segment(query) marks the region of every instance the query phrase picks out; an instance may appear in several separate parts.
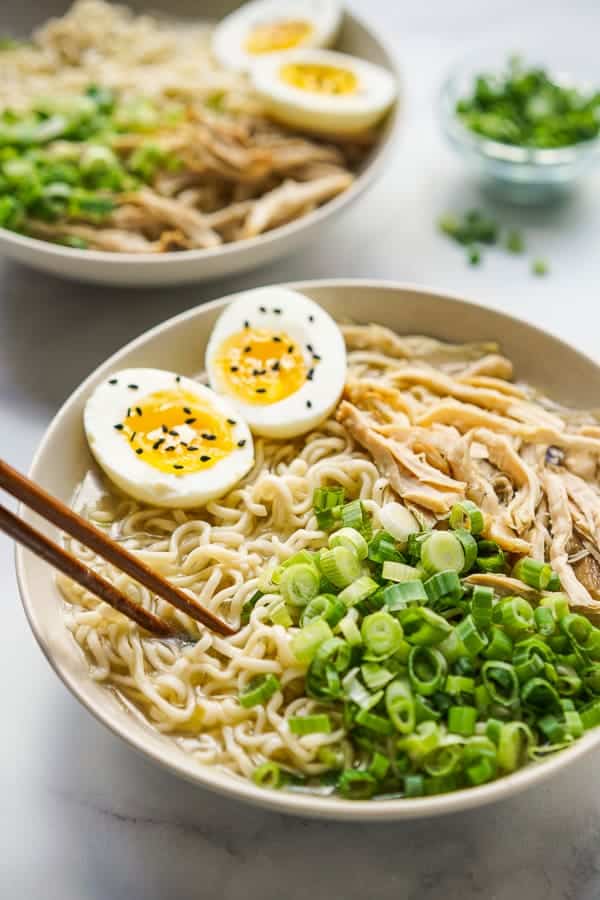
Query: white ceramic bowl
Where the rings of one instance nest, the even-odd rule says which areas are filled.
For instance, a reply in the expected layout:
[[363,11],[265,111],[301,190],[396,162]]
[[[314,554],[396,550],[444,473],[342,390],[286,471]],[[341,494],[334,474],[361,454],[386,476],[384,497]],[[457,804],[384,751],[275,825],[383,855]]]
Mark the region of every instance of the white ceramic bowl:
[[[180,776],[223,793],[287,813],[325,818],[370,821],[430,816],[482,805],[518,792],[570,764],[600,741],[600,728],[590,733],[565,751],[485,786],[422,799],[356,802],[260,789],[252,783],[196,762],[171,741],[125,709],[111,692],[93,680],[79,648],[65,625],[62,600],[48,566],[20,547],[17,551],[18,581],[25,610],[36,638],[52,666],[73,694],[104,724],[138,750]],[[465,301],[415,288],[386,283],[335,280],[287,285],[304,292],[334,315],[365,323],[375,321],[402,333],[422,333],[450,341],[501,340],[503,350],[515,363],[517,376],[543,389],[559,402],[584,407],[596,406],[600,388],[600,367],[561,341],[532,326],[508,316]],[[61,408],[47,432],[33,462],[30,477],[67,502],[92,462],[82,430],[83,406],[92,389],[112,372],[127,366],[157,366],[190,375],[198,371],[212,326],[231,296],[190,310],[159,325],[123,348],[92,373]],[[23,508],[22,516],[37,528],[41,522]],[[57,530],[47,525],[43,531],[56,541]]]
[[[144,287],[199,282],[252,269],[286,255],[309,241],[318,239],[339,213],[349,207],[380,173],[395,134],[398,121],[398,102],[386,120],[381,137],[349,189],[307,215],[257,237],[212,249],[194,250],[148,255],[73,249],[28,237],[0,228],[0,253],[36,269],[71,279],[108,284]],[[336,48],[384,67],[399,81],[398,71],[392,54],[370,28],[353,14],[346,11]],[[152,11],[180,18],[201,18],[207,21],[218,20],[241,4],[232,0],[207,0],[199,5],[191,0],[161,0],[151,4]],[[35,4],[27,0],[24,4],[9,4],[2,12],[2,29],[11,34],[26,34],[46,19],[51,12],[59,13],[55,2]],[[59,0],[59,6],[68,7],[66,0]],[[128,2],[133,8],[140,3]]]

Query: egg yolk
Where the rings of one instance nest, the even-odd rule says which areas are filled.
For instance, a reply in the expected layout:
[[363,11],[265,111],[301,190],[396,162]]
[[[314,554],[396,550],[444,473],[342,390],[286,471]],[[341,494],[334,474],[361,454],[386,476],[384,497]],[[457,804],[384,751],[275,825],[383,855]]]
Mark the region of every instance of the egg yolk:
[[358,87],[358,79],[352,71],[328,65],[312,63],[288,63],[281,68],[280,73],[282,79],[293,87],[303,90],[316,93],[335,95],[355,93]]
[[200,400],[196,395],[183,391],[159,391],[140,399],[139,405],[131,406],[122,422],[115,425],[136,454],[147,464],[161,471],[182,475],[210,468],[234,450],[233,428],[235,420],[225,419],[209,404]]
[[233,334],[222,343],[215,361],[222,379],[228,386],[230,391],[243,402],[258,405],[268,405],[283,400],[297,391],[312,374],[307,373],[301,346],[283,332],[275,332],[265,329],[246,328],[241,332]]
[[256,25],[250,32],[246,40],[245,47],[246,51],[255,55],[286,50],[294,48],[306,41],[313,31],[312,25],[308,22],[299,20],[281,21]]

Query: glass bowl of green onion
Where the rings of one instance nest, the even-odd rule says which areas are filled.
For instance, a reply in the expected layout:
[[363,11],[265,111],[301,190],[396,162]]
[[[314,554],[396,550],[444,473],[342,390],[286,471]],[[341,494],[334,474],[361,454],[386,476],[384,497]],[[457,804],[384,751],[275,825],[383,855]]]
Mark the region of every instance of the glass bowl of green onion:
[[477,53],[453,68],[444,82],[440,93],[439,112],[443,130],[450,144],[460,153],[483,183],[507,201],[524,205],[545,203],[562,197],[600,158],[600,73],[596,82],[581,72],[582,61],[556,65],[547,65],[534,54],[512,54],[487,51]]

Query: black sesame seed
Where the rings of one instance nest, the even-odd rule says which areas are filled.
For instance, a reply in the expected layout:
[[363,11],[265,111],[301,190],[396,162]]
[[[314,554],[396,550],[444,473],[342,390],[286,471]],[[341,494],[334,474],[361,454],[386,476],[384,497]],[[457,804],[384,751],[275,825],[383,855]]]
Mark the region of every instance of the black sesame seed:
[[211,460],[211,457],[207,455],[202,455],[199,459],[203,462],[207,462]]
[[314,322],[314,315],[310,314],[308,317],[309,322]]
[[259,310],[262,313],[266,313],[266,311],[267,311],[265,306],[261,306],[260,305]]
[[253,369],[252,374],[253,376],[257,376],[261,370]]
[[280,369],[280,363],[279,361],[275,361],[272,366],[272,371],[279,371]]
[[319,354],[313,353],[312,356],[313,356],[313,360],[318,361],[322,360],[321,359],[321,357]]
[[246,441],[247,440],[243,439],[239,441],[238,442],[238,447],[244,447],[246,443]]
[[294,351],[294,347],[293,345],[289,345],[287,351],[289,353],[293,353]]
[[175,379],[178,384],[181,380],[181,376],[177,375]]
[[246,329],[250,327],[250,322],[247,320],[245,320],[244,323],[244,328]]
[[311,368],[308,372],[307,375],[307,380],[312,380],[314,375],[314,369]]
[[191,409],[188,407],[183,407],[183,412],[188,415],[191,415]]
[[129,418],[131,415],[131,408],[128,408],[127,411],[126,417]]
[[282,311],[281,308],[273,308],[273,313],[279,315],[283,312]]
[[235,372],[239,371],[239,367],[237,366],[231,366],[230,369],[231,372]]
[[216,440],[216,435],[212,433],[205,433],[201,434],[202,438],[208,441],[212,441]]
[[171,452],[175,450],[175,446],[171,445],[172,446],[167,446],[165,449],[166,452]]
[[252,349],[253,348],[249,345],[245,347],[244,350],[245,353],[250,353]]
[[142,416],[142,410],[138,405],[136,408],[136,412],[138,416]]
[[312,402],[309,400],[307,400],[306,403],[307,408],[312,408]]
[[124,428],[123,424],[119,424],[121,423],[114,425],[114,427],[115,429],[120,431]]
[[132,390],[137,390],[139,386],[136,384],[129,384],[127,387]]
[[187,449],[188,445],[186,442],[182,441],[180,441],[180,446],[181,446]]
[[168,432],[170,436],[179,437],[179,432],[176,430],[171,430]]
[[235,419],[229,418],[227,420],[228,424],[232,425],[236,425],[237,423]]
[[195,446],[188,446],[187,448],[189,452],[194,452],[198,450],[199,448]]
[[143,450],[142,448],[138,448],[137,450],[136,448],[136,454],[141,455],[143,454]]
[[115,385],[118,383],[118,379],[114,378],[112,379],[110,379],[108,383],[111,385]]
[[164,424],[162,424],[161,427],[162,431],[164,434],[168,434],[169,432],[169,431],[168,427]]
[[255,393],[262,394],[266,393],[266,388],[257,388]]
[[311,353],[313,353],[313,347],[311,344],[307,344],[306,346],[307,350]]
[[274,342],[278,343],[282,342],[282,338],[278,336],[274,336],[273,339]]
[[185,420],[185,424],[189,425],[193,424],[198,420],[194,417],[192,417]]
[[153,445],[151,449],[156,450],[165,442],[165,438],[159,438]]
[[173,468],[178,469],[180,470],[184,468],[183,465],[179,464],[173,464]]
[[129,441],[132,443],[136,436],[137,432],[133,432],[130,437]]

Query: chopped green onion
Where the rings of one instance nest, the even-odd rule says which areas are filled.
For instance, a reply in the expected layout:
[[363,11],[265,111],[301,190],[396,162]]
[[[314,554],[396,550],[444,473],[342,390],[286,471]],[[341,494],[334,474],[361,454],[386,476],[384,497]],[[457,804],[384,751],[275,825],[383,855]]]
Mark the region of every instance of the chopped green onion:
[[474,734],[477,717],[477,711],[475,707],[471,706],[451,706],[448,711],[448,731],[468,737]]
[[497,608],[501,622],[507,634],[513,638],[522,635],[524,632],[532,629],[534,621],[534,616],[532,607],[526,600],[520,597],[506,597]]
[[342,507],[341,514],[341,520],[344,527],[355,529],[361,533],[370,537],[371,525],[370,518],[366,512],[363,502],[359,499],[347,503]]
[[250,708],[260,704],[266,703],[280,688],[280,682],[272,673],[265,676],[260,676],[252,680],[247,688],[240,694],[239,699],[240,705],[245,708]]
[[360,631],[357,624],[357,615],[355,609],[350,609],[347,614],[339,623],[338,627],[349,645],[353,647],[358,646],[362,644],[362,639]]
[[478,629],[485,631],[492,625],[492,613],[494,597],[494,593],[492,588],[480,585],[476,585],[473,590],[470,607],[473,620]]
[[389,684],[385,693],[385,704],[388,715],[396,730],[403,734],[408,734],[414,731],[416,720],[415,702],[409,682],[403,679],[398,679]]
[[399,583],[389,586],[384,590],[383,595],[384,603],[389,610],[393,612],[405,609],[411,606],[427,602],[428,596],[422,581],[415,580]]
[[579,710],[582,723],[585,730],[589,730],[599,725],[600,723],[600,700],[594,700]]
[[542,678],[538,677],[533,677],[523,684],[521,691],[521,697],[523,704],[539,714],[551,711],[559,711],[560,707],[560,699],[556,690],[549,682]]
[[258,601],[265,595],[260,591],[256,591],[249,599],[245,601],[242,607],[240,617],[240,622],[241,626],[246,626],[249,622],[251,614]]
[[378,563],[385,563],[386,561],[397,562],[404,562],[404,557],[397,547],[396,542],[392,535],[385,531],[379,531],[370,541],[368,547],[368,558],[372,561]]
[[343,588],[347,586],[357,579],[361,573],[360,563],[356,554],[346,547],[338,546],[331,549],[322,551],[319,558],[319,564],[322,572],[331,584],[339,588]]
[[311,600],[309,602],[302,612],[300,623],[303,626],[316,619],[323,618],[332,628],[336,626],[346,613],[347,609],[345,604],[332,594],[319,594]]
[[561,618],[558,623],[560,629],[570,641],[573,646],[579,650],[585,650],[587,642],[593,630],[593,626],[587,618],[577,614],[569,613]]
[[461,573],[467,573],[471,570],[475,563],[477,558],[478,548],[477,542],[471,533],[463,529],[458,529],[452,532],[454,536],[458,539],[462,546],[464,557],[464,564]]
[[458,769],[462,760],[463,754],[463,747],[457,743],[450,744],[442,744],[434,749],[423,761],[423,769],[430,775],[438,777],[442,777],[450,774]]
[[425,790],[424,779],[423,775],[415,774],[404,776],[404,794],[406,798],[412,798],[424,796]]
[[524,722],[516,721],[502,724],[499,729],[497,759],[499,768],[505,772],[512,772],[527,761],[528,751],[535,743],[532,732]]
[[286,602],[282,599],[278,599],[268,607],[268,617],[272,623],[287,628],[291,627],[293,624],[293,620],[288,609]]
[[356,713],[355,721],[364,728],[379,735],[386,736],[390,736],[393,732],[393,726],[389,719],[369,711],[363,708]]
[[368,772],[378,781],[382,781],[386,776],[390,767],[390,759],[378,751],[375,751],[368,768]]
[[535,626],[540,635],[547,637],[555,633],[555,621],[551,611],[548,607],[538,606],[534,611],[534,618]]
[[368,576],[364,575],[358,578],[342,590],[337,598],[347,607],[351,607],[369,597],[377,591],[379,586],[378,583]]
[[462,656],[466,655],[466,649],[456,634],[456,629],[453,629],[442,642],[439,643],[437,647],[442,653],[450,665]]
[[403,505],[397,502],[388,502],[380,510],[379,515],[381,523],[388,533],[397,541],[404,545],[408,542],[409,536],[418,530],[418,523],[414,515]]
[[309,715],[289,717],[288,722],[289,728],[292,733],[299,736],[308,735],[315,733],[330,733],[332,729],[330,718],[327,714],[315,714]]
[[344,489],[341,487],[330,487],[326,488],[316,488],[313,494],[313,509],[317,512],[334,508],[343,504],[344,500]]
[[357,800],[366,800],[373,796],[377,789],[377,780],[369,771],[354,769],[349,769],[342,772],[337,783],[338,788],[342,796],[348,799]]
[[389,561],[384,561],[382,569],[382,579],[399,583],[410,581],[418,580],[420,575],[420,570],[414,567],[401,562]]
[[532,274],[536,276],[543,276],[547,275],[549,271],[549,267],[548,263],[544,260],[538,258],[533,261],[531,267]]
[[447,664],[445,658],[441,652],[435,648],[417,645],[412,648],[408,661],[408,670],[410,681],[415,692],[426,696],[430,696],[441,688],[447,673]]
[[496,542],[487,541],[479,541],[478,546],[477,567],[484,572],[504,572],[506,565],[505,556],[503,551]]
[[378,611],[365,617],[362,622],[361,633],[366,652],[365,658],[377,661],[387,658],[397,651],[402,642],[403,636],[403,630],[399,622],[386,611]]
[[465,565],[465,555],[462,544],[453,532],[441,531],[434,531],[421,547],[421,562],[427,574],[434,574],[449,571],[457,573],[462,571]]
[[291,639],[291,650],[298,661],[308,663],[312,660],[317,651],[318,647],[325,641],[333,637],[331,629],[327,623],[322,619],[316,619],[305,626]]
[[512,572],[513,576],[529,586],[541,591],[546,589],[553,573],[550,565],[535,559],[528,557],[523,557],[515,565]]
[[463,693],[470,694],[474,694],[475,688],[475,680],[471,677],[459,675],[448,675],[444,688],[445,692],[451,695],[458,695]]
[[452,626],[443,617],[426,607],[411,607],[399,613],[398,617],[403,629],[406,640],[412,645],[433,645],[438,644],[445,639],[452,630]]
[[368,552],[368,545],[361,533],[354,528],[348,527],[343,527],[331,535],[328,541],[329,547],[332,548],[339,546],[345,547],[355,553],[359,560],[363,560],[367,558]]
[[436,574],[427,579],[424,583],[425,590],[430,603],[434,605],[440,605],[444,603],[455,603],[462,597],[463,591],[458,574],[454,571],[443,571]]
[[257,767],[252,774],[252,779],[259,787],[273,789],[281,787],[283,780],[281,768],[275,762],[267,762]]
[[540,602],[540,607],[550,609],[555,620],[558,621],[570,613],[569,598],[564,593],[555,593],[551,596],[544,596]]
[[429,721],[425,721],[417,725],[415,731],[399,740],[398,745],[399,749],[405,751],[414,763],[418,763],[426,757],[437,748],[441,740],[441,735],[439,727],[435,722]]
[[449,523],[451,528],[455,530],[465,530],[473,535],[477,535],[481,533],[484,527],[484,519],[483,514],[477,505],[467,499],[454,505],[450,513]]
[[510,637],[499,627],[492,626],[489,635],[488,645],[482,651],[482,655],[490,660],[498,660],[511,661],[513,652],[513,643]]
[[481,652],[487,645],[488,639],[484,633],[479,630],[472,615],[467,615],[455,628],[457,636],[463,644],[470,656],[475,656]]
[[519,694],[519,683],[513,666],[506,662],[499,660],[489,660],[482,665],[481,672],[482,678],[493,702],[501,706],[512,707],[517,703]]
[[557,592],[561,590],[561,583],[558,574],[553,571],[550,579],[547,586],[546,591]]

